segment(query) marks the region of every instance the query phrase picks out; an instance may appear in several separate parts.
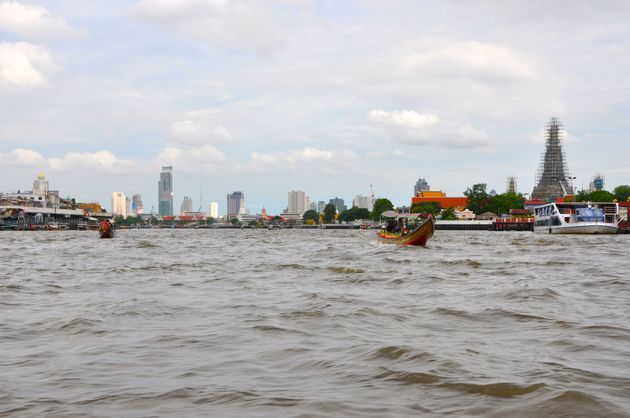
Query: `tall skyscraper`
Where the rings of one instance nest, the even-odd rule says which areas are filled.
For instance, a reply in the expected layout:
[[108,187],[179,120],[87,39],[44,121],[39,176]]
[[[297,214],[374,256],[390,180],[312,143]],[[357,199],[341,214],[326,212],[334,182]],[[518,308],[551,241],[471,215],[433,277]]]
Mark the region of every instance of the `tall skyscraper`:
[[561,143],[563,135],[562,125],[554,116],[546,126],[546,149],[542,156],[540,165],[537,173],[536,180],[537,185],[534,188],[530,198],[540,200],[553,201],[566,195],[573,193],[572,179],[570,176],[566,163],[566,157],[563,151]]
[[345,204],[343,199],[336,197],[334,199],[330,199],[329,202],[330,203],[334,205],[339,213],[340,213],[346,210],[347,208]]
[[318,212],[318,204],[315,202],[311,202],[309,205],[309,210],[312,210]]
[[245,206],[245,201],[243,192],[239,191],[236,191],[231,194],[227,195],[227,216],[237,216],[240,214],[245,214],[246,211]]
[[357,195],[353,200],[353,206],[360,208],[368,209],[370,211],[374,210],[373,209],[372,201],[371,197],[361,195]]
[[126,197],[125,200],[125,206],[126,216],[131,216],[132,214],[132,202],[130,197]]
[[317,206],[317,212],[319,213],[323,213],[324,209],[325,209],[326,203],[325,201],[318,201]]
[[219,216],[219,210],[218,203],[216,202],[211,202],[210,207],[210,215],[212,218],[217,219]]
[[292,214],[297,214],[302,215],[306,211],[306,207],[307,197],[303,191],[289,191],[288,194],[288,204],[287,213]]
[[192,198],[188,197],[189,196],[184,196],[182,203],[180,207],[180,214],[184,214],[186,212],[192,212],[193,210],[193,205]]
[[418,181],[416,183],[414,187],[414,196],[418,196],[418,194],[422,191],[427,191],[431,190],[429,185],[424,177],[420,177]]
[[172,174],[172,166],[163,166],[160,175],[160,179],[158,184],[158,188],[159,206],[158,211],[160,216],[168,216],[173,215],[173,197]]
[[123,192],[113,192],[112,195],[112,203],[111,207],[112,207],[111,211],[113,216],[121,216],[126,217],[127,211],[126,207],[127,199]]
[[142,214],[144,212],[142,199],[140,194],[134,194],[132,198],[132,213],[136,215]]

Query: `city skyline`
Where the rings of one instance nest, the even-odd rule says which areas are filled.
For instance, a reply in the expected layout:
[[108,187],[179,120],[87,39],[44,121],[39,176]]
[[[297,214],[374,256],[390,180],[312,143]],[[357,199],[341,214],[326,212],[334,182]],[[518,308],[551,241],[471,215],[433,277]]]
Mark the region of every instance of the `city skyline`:
[[[526,4],[399,1],[396,6],[369,2],[245,2],[240,6],[181,0],[152,4],[146,1],[80,2],[65,0],[0,2],[0,106],[0,191],[29,188],[35,174],[44,171],[62,194],[108,206],[113,191],[143,195],[144,212],[160,208],[155,188],[156,176],[162,166],[174,166],[173,192],[176,203],[186,196],[197,198],[200,185],[205,193],[198,206],[205,208],[235,190],[242,190],[253,213],[265,206],[270,213],[282,213],[288,190],[306,190],[314,203],[337,195],[349,203],[357,194],[368,195],[372,183],[376,197],[387,197],[397,205],[408,204],[412,185],[422,174],[434,188],[456,197],[474,183],[488,183],[488,190],[503,191],[507,176],[516,176],[520,192],[532,193],[539,156],[544,148],[544,125],[554,115],[566,126],[565,148],[576,188],[587,188],[596,172],[605,176],[607,188],[629,183],[628,156],[630,85],[625,76],[630,68],[630,29],[624,23],[630,16],[630,5],[616,1],[599,4],[579,1],[570,11],[564,4],[533,1]],[[216,33],[202,22],[224,22]]]

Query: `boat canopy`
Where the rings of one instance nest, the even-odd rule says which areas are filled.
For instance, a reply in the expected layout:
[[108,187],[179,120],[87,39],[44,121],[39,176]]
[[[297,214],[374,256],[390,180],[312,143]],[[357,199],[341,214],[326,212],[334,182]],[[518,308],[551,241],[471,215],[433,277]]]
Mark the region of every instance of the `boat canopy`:
[[389,210],[382,213],[381,216],[385,218],[414,218],[418,217],[422,215],[421,213],[404,213],[402,214],[392,210]]

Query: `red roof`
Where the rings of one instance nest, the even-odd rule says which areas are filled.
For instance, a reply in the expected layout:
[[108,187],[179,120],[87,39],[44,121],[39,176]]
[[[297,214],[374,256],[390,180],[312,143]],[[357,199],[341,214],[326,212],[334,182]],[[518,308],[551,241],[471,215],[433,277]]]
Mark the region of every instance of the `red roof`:
[[412,197],[412,205],[422,203],[439,203],[442,208],[446,208],[457,207],[466,208],[468,203],[467,197]]

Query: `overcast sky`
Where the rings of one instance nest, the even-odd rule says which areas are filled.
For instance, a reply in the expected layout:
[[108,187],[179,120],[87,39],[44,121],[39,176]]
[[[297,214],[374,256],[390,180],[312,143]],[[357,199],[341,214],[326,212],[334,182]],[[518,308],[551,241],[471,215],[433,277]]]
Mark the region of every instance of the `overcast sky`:
[[482,182],[499,192],[505,191],[507,176],[517,176],[519,192],[531,193],[544,142],[543,127],[550,117],[556,116],[565,124],[568,164],[578,186],[587,184],[594,173],[603,173],[609,190],[630,180],[630,1],[396,1],[202,0],[0,1],[0,191],[29,189],[38,172],[45,172],[52,188],[83,201],[99,201],[109,208],[111,192],[141,193],[147,210],[157,205],[157,184],[161,164],[174,166],[175,211],[185,195],[191,196],[196,210],[202,189],[204,211],[216,200],[224,214],[226,193],[243,190],[248,208],[257,214],[264,204],[271,214],[287,207],[287,190],[304,190],[314,201],[340,197],[350,201],[357,194],[368,194],[372,183],[376,196],[389,197],[396,205],[409,204],[415,182],[421,174],[434,189],[458,196],[470,185]]

